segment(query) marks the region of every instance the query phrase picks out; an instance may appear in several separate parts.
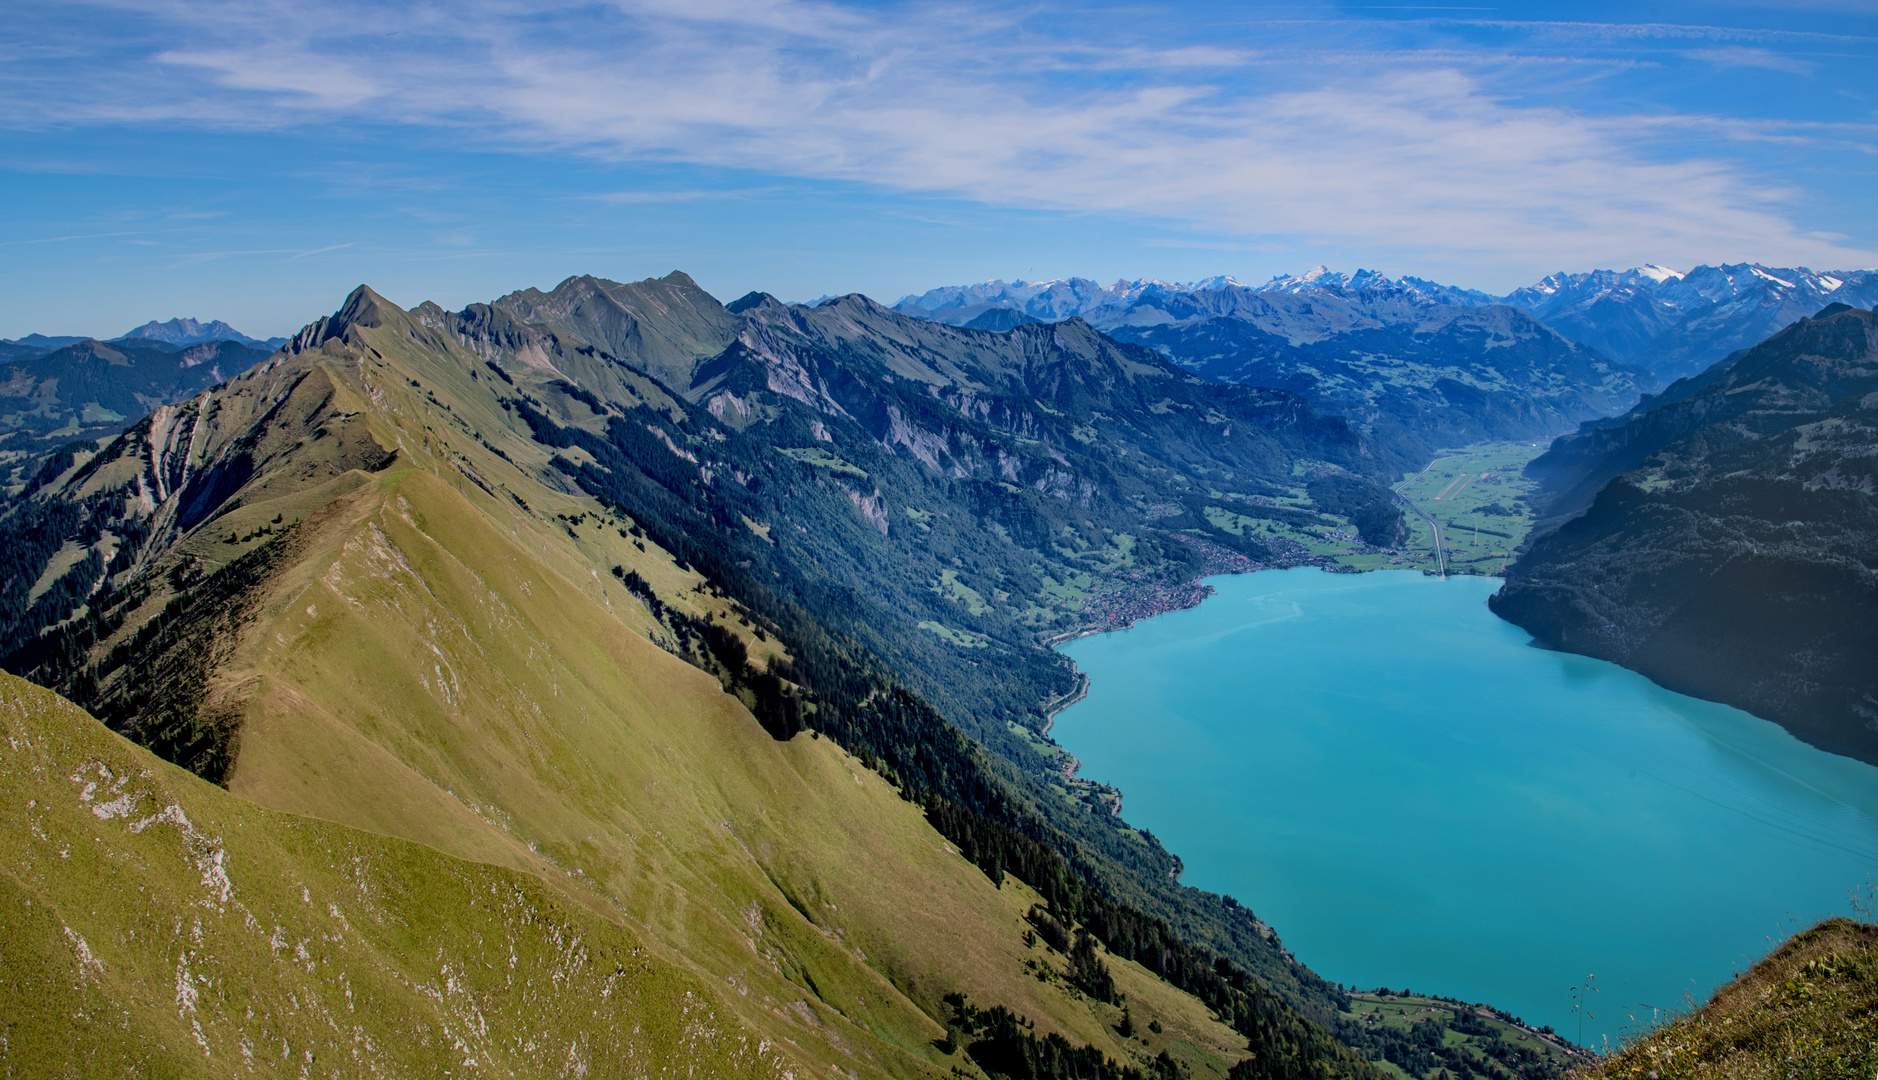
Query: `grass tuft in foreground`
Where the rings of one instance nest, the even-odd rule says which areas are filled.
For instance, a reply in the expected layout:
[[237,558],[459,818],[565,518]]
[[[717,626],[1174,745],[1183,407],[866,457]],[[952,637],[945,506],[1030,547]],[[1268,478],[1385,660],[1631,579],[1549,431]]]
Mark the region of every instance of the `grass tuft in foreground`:
[[1740,978],[1719,990],[1705,1007],[1636,1041],[1579,1076],[1581,1080],[1736,1080],[1835,1080],[1878,1076],[1878,926],[1835,917],[1795,936]]

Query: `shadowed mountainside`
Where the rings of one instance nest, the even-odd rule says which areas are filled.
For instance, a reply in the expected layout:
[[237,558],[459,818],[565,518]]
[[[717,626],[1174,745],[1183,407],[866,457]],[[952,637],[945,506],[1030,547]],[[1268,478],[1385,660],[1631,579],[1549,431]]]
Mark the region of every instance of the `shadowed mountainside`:
[[1677,690],[1740,706],[1830,749],[1878,762],[1878,384],[1878,336],[1872,312],[1833,305],[1614,420],[1562,439],[1528,469],[1550,491],[1553,519],[1584,509],[1535,539],[1510,570],[1492,609],[1548,645],[1619,662]]

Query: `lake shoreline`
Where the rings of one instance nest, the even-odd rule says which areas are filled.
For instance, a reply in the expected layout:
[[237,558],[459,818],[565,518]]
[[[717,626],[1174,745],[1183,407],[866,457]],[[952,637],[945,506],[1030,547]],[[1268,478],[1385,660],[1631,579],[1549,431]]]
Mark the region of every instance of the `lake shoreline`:
[[[1171,625],[1136,620],[1126,644],[1086,633],[1063,643],[1079,684],[1047,709],[1065,757],[1127,794],[1134,817],[1181,857],[1193,885],[1245,899],[1314,968],[1344,982],[1411,981],[1559,1024],[1570,1018],[1556,993],[1591,969],[1621,1000],[1679,1000],[1683,987],[1699,997],[1764,949],[1763,919],[1833,908],[1855,880],[1835,881],[1848,856],[1878,855],[1878,805],[1865,766],[1800,745],[1768,720],[1669,692],[1630,670],[1573,654],[1523,648],[1528,635],[1480,608],[1493,579],[1469,573],[1442,580],[1407,569],[1387,575],[1217,575],[1201,584],[1226,604],[1189,610]],[[1602,882],[1618,848],[1639,882],[1679,869],[1682,878],[1640,889],[1649,902],[1626,912]],[[1530,961],[1533,972],[1508,970],[1488,946]],[[1782,770],[1810,778],[1811,792],[1781,783]],[[1716,848],[1717,836],[1752,836],[1733,849]],[[1655,910],[1677,896],[1684,910]],[[1443,938],[1435,951],[1416,940]]]

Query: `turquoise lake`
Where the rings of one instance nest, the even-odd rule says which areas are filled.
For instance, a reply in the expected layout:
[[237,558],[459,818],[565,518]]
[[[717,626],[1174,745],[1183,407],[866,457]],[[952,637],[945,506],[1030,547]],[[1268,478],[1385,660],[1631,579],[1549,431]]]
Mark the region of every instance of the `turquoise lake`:
[[1762,956],[1774,941],[1826,914],[1848,914],[1878,868],[1878,768],[1820,751],[1741,711],[1675,694],[1615,665],[1529,646],[1529,637],[1485,608],[1498,580],[1389,571],[1350,576],[1305,569],[1209,579],[1219,592],[1199,606],[1063,647],[1092,681],[1088,698],[1061,713],[1052,734],[1082,761],[1082,775],[1121,788],[1127,822],[1150,831],[1185,861],[1184,883],[1233,895],[1273,925],[1292,952],[1325,977],[1355,987],[1391,986],[1487,1002],[1576,1038],[1570,987],[1595,974],[1585,1041],[1618,1040],[1652,1009],[1686,1007]]

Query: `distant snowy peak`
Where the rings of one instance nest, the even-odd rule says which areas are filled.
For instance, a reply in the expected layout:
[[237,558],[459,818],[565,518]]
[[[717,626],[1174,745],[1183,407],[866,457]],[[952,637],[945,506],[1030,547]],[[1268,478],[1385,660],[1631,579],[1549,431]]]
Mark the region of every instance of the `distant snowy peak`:
[[1746,348],[1835,301],[1866,309],[1878,302],[1878,270],[1819,272],[1804,267],[1778,268],[1752,263],[1696,266],[1683,274],[1652,264],[1623,271],[1598,270],[1577,274],[1556,274],[1506,297],[1507,303],[1524,308],[1566,336],[1621,361],[1645,367],[1665,381],[1696,373],[1737,349]]
[[128,332],[115,340],[126,341],[145,340],[180,346],[186,346],[217,341],[231,341],[253,348],[276,348],[285,342],[285,338],[255,339],[243,334],[221,320],[214,320],[204,323],[192,318],[172,318],[164,322],[151,321]]
[[1206,278],[1183,287],[1187,291],[1207,291],[1228,288],[1245,288],[1244,283],[1229,275],[1217,275],[1212,277]]
[[1542,318],[1609,299],[1633,300],[1642,298],[1671,310],[1682,311],[1732,300],[1747,294],[1771,290],[1782,294],[1826,299],[1850,282],[1863,283],[1871,277],[1872,271],[1815,272],[1807,268],[1770,268],[1759,264],[1745,263],[1696,267],[1684,274],[1652,263],[1625,271],[1597,270],[1577,274],[1559,273],[1507,295],[1505,302],[1531,309]]
[[1878,271],[1816,271],[1744,263],[1694,267],[1684,273],[1658,264],[1555,274],[1501,297],[1405,275],[1397,279],[1367,268],[1345,273],[1320,265],[1300,274],[1280,275],[1254,287],[1223,275],[1189,283],[1124,279],[1107,286],[1086,278],[982,283],[941,288],[902,299],[895,310],[917,317],[980,328],[1002,328],[1028,321],[1057,321],[1079,315],[1102,331],[1221,318],[1263,319],[1279,293],[1301,298],[1300,318],[1317,297],[1338,300],[1335,309],[1384,323],[1421,322],[1445,309],[1506,305],[1524,310],[1561,335],[1619,361],[1643,367],[1665,381],[1697,372],[1736,349],[1746,347],[1835,301],[1866,309],[1878,302]]

